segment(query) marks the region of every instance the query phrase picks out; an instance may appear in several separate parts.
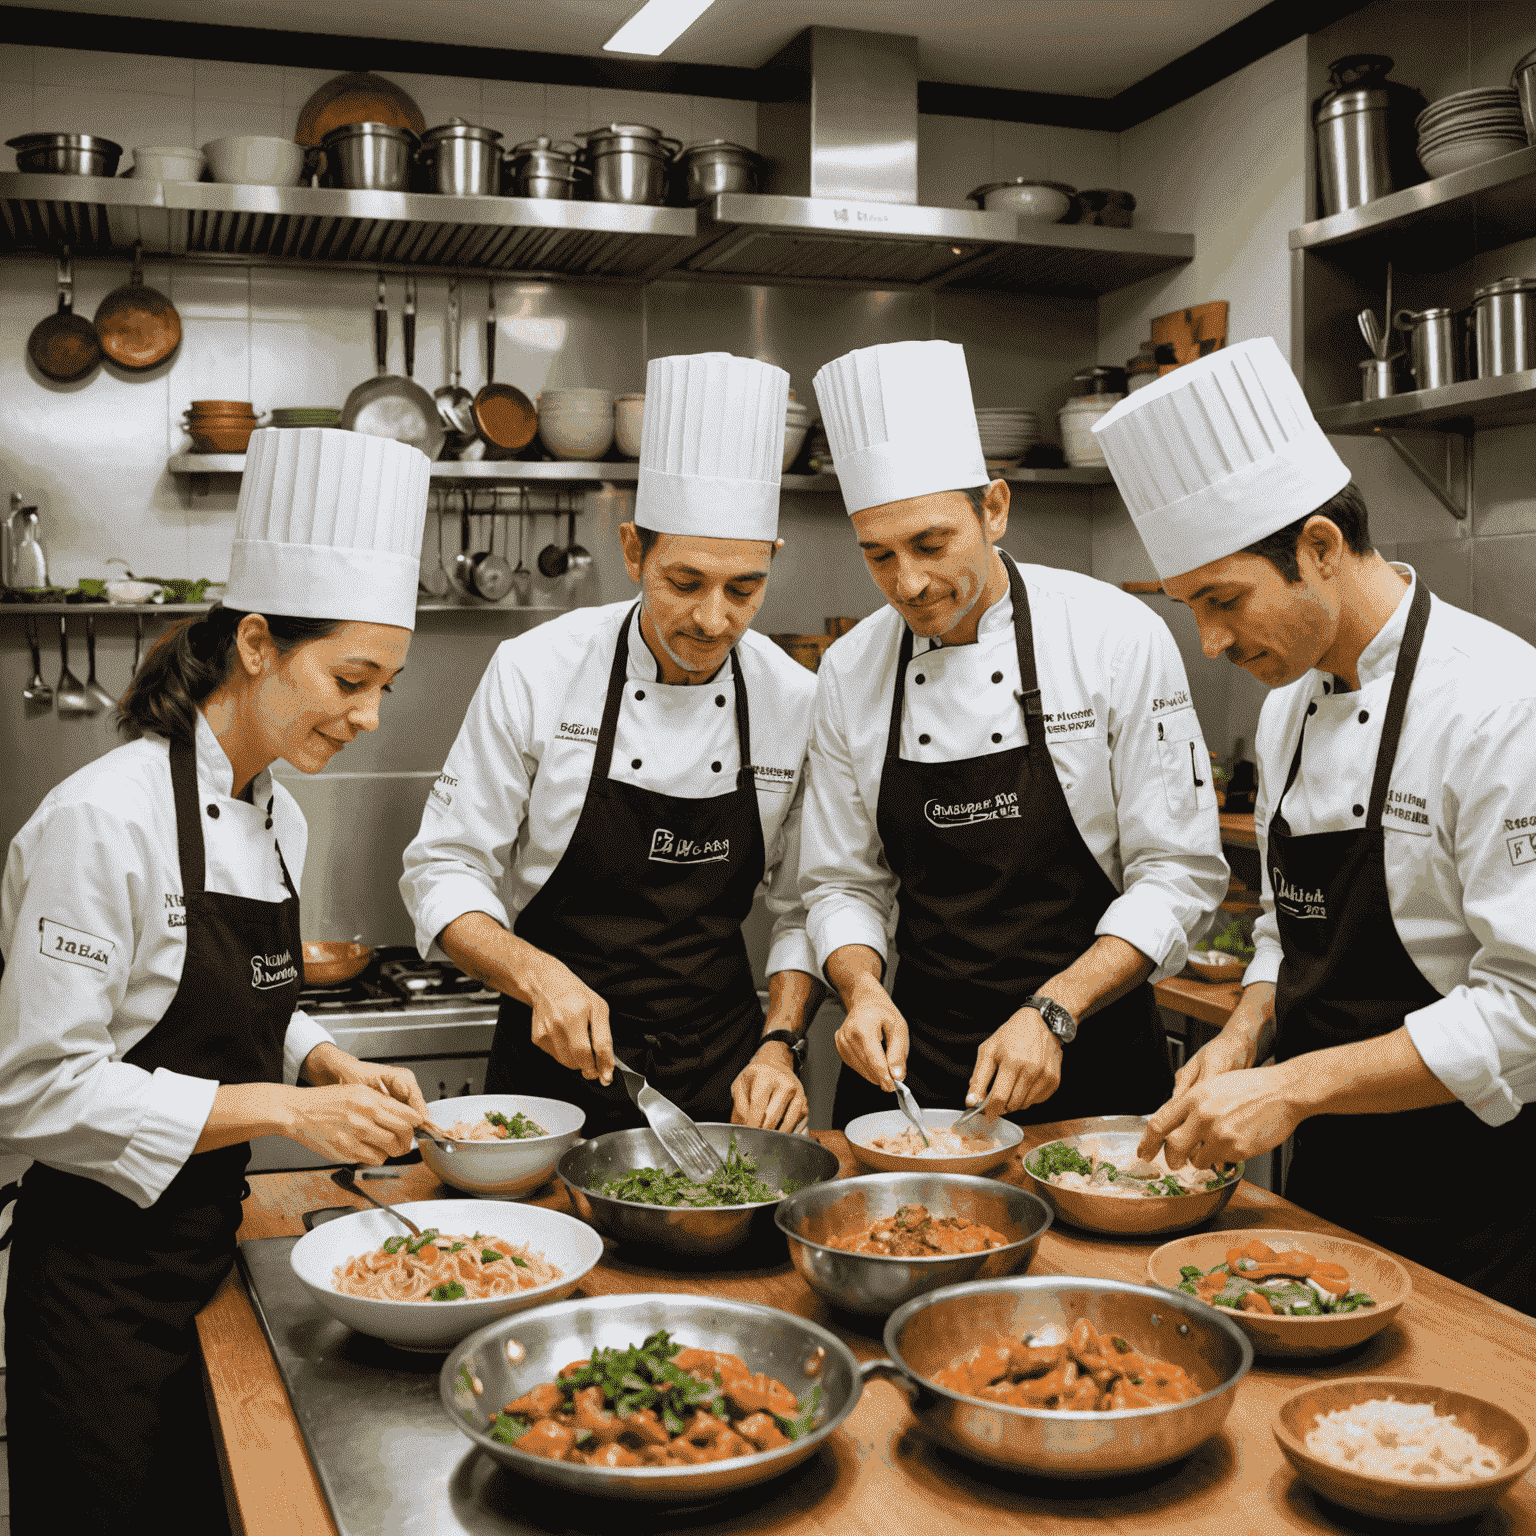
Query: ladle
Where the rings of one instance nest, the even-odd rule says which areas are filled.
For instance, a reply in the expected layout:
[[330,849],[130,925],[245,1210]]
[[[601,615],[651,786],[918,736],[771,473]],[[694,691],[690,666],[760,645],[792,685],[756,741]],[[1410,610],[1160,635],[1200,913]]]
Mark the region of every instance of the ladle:
[[[539,572],[547,578],[555,579],[564,575],[569,563],[569,550],[560,548],[556,542],[551,542],[540,551],[536,561]],[[557,509],[552,515],[554,521],[556,537],[558,537],[558,527],[559,513]]]
[[438,562],[436,568],[428,573],[422,580],[423,589],[433,598],[441,599],[448,594],[452,586],[452,580],[443,559],[442,536],[442,506],[443,492],[433,491],[431,495],[431,508],[436,517],[437,549]]
[[70,672],[68,656],[67,621],[62,615],[60,621],[61,643],[61,673],[56,693],[57,708],[60,715],[87,714],[95,713],[96,709],[82,683]]
[[567,574],[578,578],[592,566],[592,556],[584,547],[576,542],[575,527],[576,510],[574,494],[568,514]]
[[87,615],[87,631],[88,676],[85,685],[87,694],[98,709],[110,710],[116,708],[118,702],[98,683],[96,675],[96,648],[95,619],[94,615]]
[[32,679],[24,690],[23,698],[26,702],[50,708],[54,699],[52,690],[42,677],[40,666],[40,645],[38,624],[36,618],[28,620],[27,635],[34,665]]
[[447,449],[458,453],[477,437],[477,430],[474,412],[474,396],[461,385],[461,319],[458,278],[453,277],[449,286],[447,323],[450,335],[450,384],[436,388],[434,395],[441,420],[448,434]]

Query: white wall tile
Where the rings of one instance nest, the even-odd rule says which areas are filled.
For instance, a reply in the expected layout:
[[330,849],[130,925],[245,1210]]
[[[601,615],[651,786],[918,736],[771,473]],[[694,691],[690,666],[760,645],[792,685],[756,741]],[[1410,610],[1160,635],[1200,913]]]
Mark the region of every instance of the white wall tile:
[[517,117],[530,117],[542,120],[546,110],[546,86],[541,82],[486,80],[481,82],[481,105],[483,113],[495,113]]
[[15,171],[15,151],[6,146],[6,141],[35,129],[34,90],[30,83],[8,83],[0,93],[0,171]]
[[32,85],[34,78],[36,48],[31,46],[14,44],[0,44],[0,83],[11,85],[18,84]]
[[546,136],[557,142],[568,142],[583,143],[576,137],[595,125],[589,118],[569,116],[565,117],[549,116],[544,121],[541,128],[541,135]]
[[259,103],[198,99],[195,104],[193,142],[199,146],[220,138],[247,135],[292,138],[292,129],[288,123],[286,110],[281,103]]
[[1080,188],[1116,188],[1120,186],[1119,134],[1057,127],[1051,129],[1053,178]]
[[1006,180],[1021,177],[1032,177],[1045,180],[1058,179],[1053,172],[1053,131],[1049,126],[998,121],[994,124],[991,180]]
[[136,146],[193,143],[193,102],[187,97],[149,95],[127,90],[108,90],[86,85],[48,85],[34,87],[34,118],[42,131],[84,132],[99,135],[121,145],[126,152]]
[[1480,536],[1536,532],[1536,486],[1531,473],[1533,442],[1536,432],[1527,426],[1479,433],[1475,446],[1476,533]]
[[1473,87],[1508,86],[1513,65],[1536,46],[1536,10],[1525,0],[1478,0],[1477,4],[1466,7],[1469,14],[1470,82]]
[[240,268],[226,269],[181,265],[169,269],[169,293],[183,319],[248,321],[250,317],[250,273]]
[[193,60],[138,54],[121,54],[99,51],[38,47],[35,51],[35,83],[39,85],[61,85],[89,89],[138,91],[154,95],[176,95],[190,97],[194,95],[194,64]]
[[[351,388],[374,375],[373,332],[374,281],[368,274],[316,272],[295,273],[267,269],[252,273],[252,398],[262,410],[277,406],[329,405],[341,408]],[[403,369],[403,342],[400,323],[401,287],[398,280],[390,285],[391,316],[389,368],[397,373]]]
[[699,141],[721,138],[754,150],[757,146],[757,107],[755,103],[710,97],[693,97],[690,140]]
[[273,105],[282,105],[284,101],[284,69],[280,66],[201,60],[195,61],[195,94],[198,100],[215,100]]
[[523,116],[495,111],[487,111],[482,114],[481,125],[502,133],[500,148],[506,154],[517,145],[542,136],[545,132],[543,115]]
[[296,123],[299,112],[318,88],[335,77],[337,71],[284,66],[282,73],[282,103]]
[[413,98],[423,114],[427,128],[441,125],[455,115],[471,123],[479,123],[482,111],[481,82],[475,79],[419,74],[388,73],[384,76],[399,86]]
[[593,127],[595,120],[592,115],[591,100],[592,92],[589,88],[550,84],[546,88],[545,112],[550,119],[579,119],[581,129]]
[[973,209],[974,205],[967,200],[968,192],[989,179],[993,161],[993,123],[988,120],[932,115],[925,115],[919,118],[918,161],[918,201],[921,205]]
[[[181,418],[193,400],[213,399],[255,402],[251,390],[250,346],[251,326],[247,320],[209,319],[183,319],[183,341],[170,370],[169,379],[169,419],[174,433],[181,431]],[[173,442],[173,452],[190,450],[190,439]]]
[[684,140],[690,131],[692,115],[692,99],[686,96],[633,91],[593,89],[590,96],[591,126],[610,124],[639,124],[658,128],[668,136]]

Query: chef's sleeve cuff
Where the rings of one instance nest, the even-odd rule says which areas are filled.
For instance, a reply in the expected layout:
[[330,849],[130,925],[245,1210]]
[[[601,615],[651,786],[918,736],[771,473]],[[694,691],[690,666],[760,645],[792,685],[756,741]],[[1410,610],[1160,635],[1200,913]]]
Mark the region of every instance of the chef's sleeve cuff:
[[1281,965],[1283,952],[1279,946],[1256,934],[1254,939],[1256,952],[1245,971],[1242,982],[1245,987],[1260,982],[1277,983]]
[[310,1053],[321,1043],[334,1043],[334,1037],[318,1023],[301,1010],[293,1012],[284,1041],[284,1082],[289,1085],[296,1084],[304,1063]]
[[1188,940],[1184,930],[1156,889],[1144,881],[1134,885],[1106,908],[1096,927],[1096,936],[1114,936],[1130,944],[1156,964],[1148,982],[1155,983],[1184,969],[1188,954]]
[[[152,1072],[144,1099],[144,1111],[133,1136],[101,1181],[144,1209],[154,1204],[187,1162],[211,1114],[219,1084],[213,1080],[185,1075],[161,1067]],[[142,1077],[142,1069],[113,1062],[98,1071],[121,1067]]]
[[1497,1051],[1464,994],[1454,993],[1407,1016],[1404,1022],[1416,1050],[1434,1076],[1488,1126],[1499,1126],[1513,1119],[1520,1110],[1520,1099],[1499,1072]]
[[887,954],[886,923],[874,909],[856,898],[832,896],[818,899],[808,908],[807,929],[814,950],[818,974],[824,976],[827,962],[838,949],[851,945],[862,945],[874,950],[881,958],[883,975]]
[[814,949],[804,926],[798,924],[780,933],[776,933],[771,944],[766,969],[767,976],[784,971],[799,971],[819,978]]
[[483,912],[504,927],[511,928],[511,923],[506,908],[490,885],[468,874],[447,876],[434,882],[413,914],[416,930],[416,946],[423,959],[445,961],[449,958],[437,943],[438,937],[451,922],[469,912]]

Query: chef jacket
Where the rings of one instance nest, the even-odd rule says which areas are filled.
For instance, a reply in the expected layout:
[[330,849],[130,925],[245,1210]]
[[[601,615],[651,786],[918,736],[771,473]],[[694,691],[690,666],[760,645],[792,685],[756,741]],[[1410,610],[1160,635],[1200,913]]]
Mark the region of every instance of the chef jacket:
[[[418,950],[427,958],[442,954],[435,941],[447,925],[466,912],[482,911],[507,928],[552,874],[571,840],[586,797],[615,648],[631,602],[575,610],[502,644],[482,679],[442,772],[428,796],[419,834],[406,850],[401,892],[414,920]],[[797,887],[804,758],[816,679],[770,641],[748,630],[736,647],[748,692],[754,774],[766,857],[764,887],[768,909],[776,916],[766,971],[797,970],[815,974]],[[612,756],[611,778],[668,796],[705,799],[733,792],[740,763],[730,660],[706,685],[666,685],[637,623],[630,625],[625,686]]]
[[[1165,624],[1136,599],[1086,575],[1020,563],[1030,608],[1044,723],[1051,757],[1072,817],[1088,849],[1118,892],[1095,929],[1122,938],[1156,963],[1153,981],[1183,969],[1189,944],[1203,935],[1228,888],[1229,872],[1221,851],[1209,761],[1179,653]],[[865,944],[883,957],[899,882],[885,860],[876,817],[903,621],[889,605],[828,648],[819,673],[801,868],[809,931],[820,966],[842,945]],[[1011,598],[1007,593],[981,616],[976,644],[952,647],[916,636],[907,675],[899,755],[910,762],[941,763],[1014,750],[1027,744]]]
[[[1405,1019],[1410,1038],[1431,1072],[1487,1124],[1503,1124],[1536,1094],[1536,649],[1509,632],[1433,597],[1383,814],[1385,875],[1394,926],[1408,955],[1442,998]],[[1276,981],[1283,956],[1266,848],[1273,796],[1282,792],[1304,721],[1306,729],[1300,772],[1282,801],[1292,837],[1360,829],[1369,799],[1377,751],[1414,582],[1412,569],[1398,565],[1407,586],[1396,611],[1359,657],[1359,690],[1347,691],[1339,678],[1315,670],[1267,697],[1256,736],[1259,782],[1254,822],[1263,861],[1262,915],[1254,927],[1255,954],[1243,982]]]
[[[211,1111],[218,1082],[164,1068],[151,1072],[121,1059],[160,1021],[178,991],[186,949],[185,912],[167,739],[152,735],[108,753],[53,788],[11,844],[0,891],[0,946],[6,965],[0,984],[0,1148],[100,1182],[144,1208],[152,1205],[188,1159]],[[305,820],[292,796],[265,770],[252,782],[250,803],[233,798],[233,768],[205,718],[197,714],[195,752],[208,891],[276,903],[287,898],[277,846],[297,888],[308,841]],[[331,1035],[303,1012],[294,1012],[284,1040],[284,1078],[293,1082],[308,1053]]]

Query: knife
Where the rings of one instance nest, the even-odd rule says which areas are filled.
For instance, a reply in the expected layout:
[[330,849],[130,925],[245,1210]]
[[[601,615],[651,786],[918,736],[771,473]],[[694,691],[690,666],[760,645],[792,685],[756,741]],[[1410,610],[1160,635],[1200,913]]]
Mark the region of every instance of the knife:
[[912,1092],[903,1081],[896,1080],[894,1091],[900,1108],[908,1120],[921,1136],[925,1148],[930,1146],[924,1122]]

